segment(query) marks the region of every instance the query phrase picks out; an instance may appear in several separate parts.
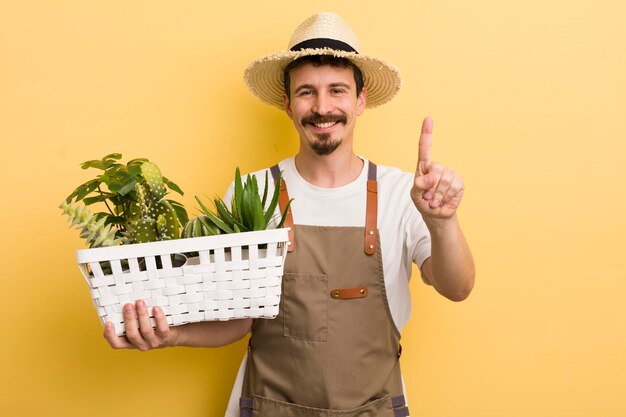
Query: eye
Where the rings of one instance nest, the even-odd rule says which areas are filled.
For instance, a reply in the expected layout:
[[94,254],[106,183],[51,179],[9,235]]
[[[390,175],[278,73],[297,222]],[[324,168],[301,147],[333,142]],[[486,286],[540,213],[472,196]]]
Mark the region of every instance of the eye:
[[297,96],[308,96],[313,95],[313,91],[311,90],[302,89],[304,90],[300,90],[297,94]]
[[344,93],[345,93],[345,89],[341,88],[334,88],[330,90],[331,94],[336,95],[340,95]]

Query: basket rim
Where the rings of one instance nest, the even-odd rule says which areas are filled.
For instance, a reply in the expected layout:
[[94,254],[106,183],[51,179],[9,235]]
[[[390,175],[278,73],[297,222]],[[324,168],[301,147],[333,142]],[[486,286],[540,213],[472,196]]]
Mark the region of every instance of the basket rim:
[[142,243],[76,250],[77,263],[83,263],[140,257],[189,252],[214,249],[232,246],[239,246],[279,242],[287,242],[290,228],[278,228],[265,230],[199,237]]

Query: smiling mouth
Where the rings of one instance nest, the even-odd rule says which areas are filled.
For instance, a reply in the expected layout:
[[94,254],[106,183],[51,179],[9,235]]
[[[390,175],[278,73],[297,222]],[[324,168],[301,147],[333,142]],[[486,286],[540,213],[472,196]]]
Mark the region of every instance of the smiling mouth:
[[345,115],[330,115],[322,116],[318,114],[314,114],[309,116],[302,119],[302,126],[310,125],[318,129],[329,129],[339,123],[347,124],[347,119]]
[[334,122],[316,123],[310,123],[317,128],[322,129],[327,129],[337,124],[339,122],[335,121]]

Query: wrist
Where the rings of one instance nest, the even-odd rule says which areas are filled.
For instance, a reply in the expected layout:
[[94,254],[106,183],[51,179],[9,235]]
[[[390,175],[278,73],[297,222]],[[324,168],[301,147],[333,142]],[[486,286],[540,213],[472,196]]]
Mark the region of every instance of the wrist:
[[170,326],[169,331],[169,337],[167,341],[167,347],[176,347],[180,345],[180,333],[181,335],[180,328],[182,326]]
[[436,218],[422,217],[428,229],[431,234],[435,234],[444,233],[450,230],[458,229],[458,219],[455,213],[452,217],[448,218]]

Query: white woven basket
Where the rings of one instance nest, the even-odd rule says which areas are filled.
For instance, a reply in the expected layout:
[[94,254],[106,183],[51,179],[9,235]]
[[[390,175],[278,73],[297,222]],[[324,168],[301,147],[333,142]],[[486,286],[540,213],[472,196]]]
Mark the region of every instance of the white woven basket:
[[[125,333],[122,309],[125,304],[141,299],[146,300],[153,328],[155,324],[151,307],[161,306],[170,325],[179,325],[193,322],[236,319],[241,318],[274,318],[278,313],[284,264],[287,252],[288,228],[277,229],[109,247],[77,250],[77,260],[81,271],[89,287],[92,299],[102,323],[113,321],[118,336]],[[183,253],[198,252],[198,257],[186,258]],[[177,266],[177,260],[182,260],[181,265]]]

